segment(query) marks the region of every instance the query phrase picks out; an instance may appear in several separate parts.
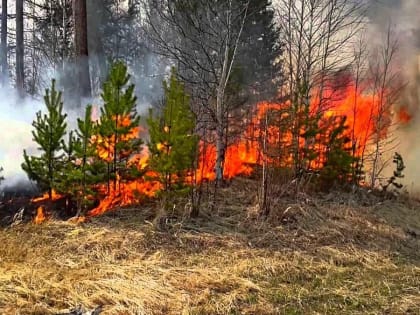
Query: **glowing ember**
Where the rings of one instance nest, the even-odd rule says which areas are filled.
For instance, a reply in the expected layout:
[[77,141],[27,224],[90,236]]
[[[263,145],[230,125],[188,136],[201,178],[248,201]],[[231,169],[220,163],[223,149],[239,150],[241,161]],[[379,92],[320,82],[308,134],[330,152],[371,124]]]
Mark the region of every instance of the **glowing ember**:
[[37,214],[35,218],[34,219],[34,223],[37,224],[42,224],[46,219],[45,213],[44,212],[44,208],[41,206],[37,208]]

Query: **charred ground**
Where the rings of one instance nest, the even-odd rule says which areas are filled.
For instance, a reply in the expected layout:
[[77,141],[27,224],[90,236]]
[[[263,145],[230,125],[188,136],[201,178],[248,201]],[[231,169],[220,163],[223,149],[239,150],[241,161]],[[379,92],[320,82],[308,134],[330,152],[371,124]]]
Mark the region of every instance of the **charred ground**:
[[416,314],[420,312],[420,233],[419,202],[412,200],[383,200],[370,194],[335,193],[316,197],[303,195],[298,198],[283,198],[275,204],[268,220],[258,218],[255,193],[257,183],[251,179],[236,179],[230,187],[220,189],[217,208],[204,203],[200,217],[194,220],[182,218],[183,208],[175,209],[172,217],[152,224],[159,205],[152,203],[108,213],[79,225],[61,221],[51,221],[40,225],[24,224],[0,230],[0,314],[56,314],[80,305],[90,309],[103,304],[103,314],[346,314]]

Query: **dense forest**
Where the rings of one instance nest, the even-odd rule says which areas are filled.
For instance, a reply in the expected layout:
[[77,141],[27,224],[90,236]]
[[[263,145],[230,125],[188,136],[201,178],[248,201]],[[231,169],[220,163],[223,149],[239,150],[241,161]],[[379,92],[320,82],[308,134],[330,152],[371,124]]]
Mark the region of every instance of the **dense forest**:
[[[346,238],[348,233],[358,245],[356,232],[346,228],[355,217],[373,220],[370,213],[343,214],[343,224],[335,226],[332,208],[343,204],[374,207],[389,202],[414,204],[415,196],[408,196],[405,175],[411,169],[404,162],[409,132],[415,130],[418,96],[418,50],[415,43],[401,42],[402,30],[371,1],[343,0],[194,0],[3,0],[1,4],[1,35],[0,66],[2,90],[13,89],[19,101],[40,100],[43,106],[32,119],[30,138],[35,148],[25,148],[18,159],[27,180],[2,193],[0,222],[8,227],[26,224],[34,231],[54,231],[53,224],[73,224],[83,234],[110,215],[121,216],[121,223],[131,234],[134,223],[160,247],[168,236],[167,245],[179,249],[177,242],[188,242],[182,228],[199,233],[220,232],[223,238],[245,233],[248,245],[275,251],[261,233],[273,233],[273,243],[288,237],[286,233],[279,235],[276,226],[283,226],[298,239],[299,229],[323,242],[315,227],[326,224]],[[321,304],[288,307],[286,297],[273,300],[266,290],[242,283],[249,291],[246,300],[235,300],[229,310],[224,300],[222,309],[196,305],[189,310],[194,314],[299,314],[322,310]],[[182,309],[174,305],[158,310],[145,304],[136,308],[134,298],[119,311],[115,300],[110,314],[174,314]],[[86,306],[100,306],[90,313],[75,308],[67,314],[100,314],[108,296],[94,300],[76,299]],[[368,307],[369,302],[344,301],[345,309],[350,305],[360,312],[385,309]],[[400,10],[415,10],[419,6],[410,2],[399,4]],[[30,314],[50,314],[53,309],[45,306],[44,311],[26,308]],[[54,310],[76,305],[54,301]],[[410,226],[405,232],[417,239],[418,228]],[[337,313],[338,309],[325,303],[325,313]],[[19,194],[25,185],[31,187],[29,195]],[[411,40],[418,32],[413,25],[408,36]],[[407,284],[420,276],[417,267]],[[1,304],[2,292],[10,298],[0,287],[0,310],[10,304]],[[368,235],[365,225],[357,221],[357,226]],[[383,5],[397,17],[395,7]],[[8,180],[7,175],[0,178],[0,183]],[[417,240],[408,246],[419,246]]]

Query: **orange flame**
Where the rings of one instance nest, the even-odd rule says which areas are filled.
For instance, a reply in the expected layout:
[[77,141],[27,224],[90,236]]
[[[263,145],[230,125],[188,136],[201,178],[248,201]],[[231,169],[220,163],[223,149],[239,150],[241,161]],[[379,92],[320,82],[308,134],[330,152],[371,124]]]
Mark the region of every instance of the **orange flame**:
[[[123,182],[117,174],[117,184],[115,190],[112,184],[109,187],[110,191],[106,194],[105,198],[101,200],[99,205],[95,208],[89,211],[88,216],[96,216],[104,213],[109,210],[118,206],[128,206],[139,202],[146,197],[154,197],[158,191],[162,189],[161,183],[156,181],[148,181],[143,178],[127,182]],[[107,187],[104,184],[100,189],[105,193]],[[156,176],[148,171],[145,176]]]
[[[43,196],[35,198],[34,197],[31,201],[34,203],[35,203],[43,201],[49,200],[49,193],[47,192],[48,193],[44,193]],[[54,190],[52,190],[52,199],[50,200],[54,201],[63,198],[63,196],[59,194]]]
[[[94,143],[96,143],[99,157],[104,161],[111,162],[114,158],[114,148],[117,140],[114,135],[107,137],[97,136],[93,136],[91,140]],[[129,134],[119,135],[118,141],[126,141],[138,138],[141,131],[140,125],[131,129]],[[130,117],[120,117],[117,122],[118,126],[123,127],[127,127],[131,124]]]
[[[254,114],[240,138],[233,144],[227,147],[223,168],[225,178],[230,179],[240,175],[250,175],[256,166],[262,162],[262,147],[259,138],[263,132],[266,136],[268,147],[284,149],[292,144],[292,134],[290,130],[283,130],[280,123],[289,119],[290,102],[278,103],[261,102],[256,106]],[[356,154],[360,155],[364,150],[371,135],[375,131],[374,117],[379,111],[377,103],[372,95],[358,92],[352,84],[342,90],[340,97],[325,96],[328,100],[328,110],[323,111],[317,126],[327,128],[326,134],[332,131],[338,122],[337,117],[347,116],[348,135],[356,144]],[[101,201],[99,206],[90,212],[90,216],[101,214],[113,207],[129,205],[139,200],[136,195],[154,197],[163,186],[157,181],[148,181],[144,179],[139,179],[131,182],[123,182],[118,180],[117,192],[112,188],[108,195]],[[216,148],[213,144],[205,144],[202,140],[199,145],[200,149],[197,171],[186,179],[187,183],[215,180]],[[325,141],[320,141],[325,135],[318,135],[310,146],[322,156],[316,161],[310,167],[317,168],[321,167],[325,160],[322,153],[327,151]],[[133,157],[129,162],[136,164],[139,169],[143,170],[147,169],[149,154],[146,148],[141,154]],[[273,124],[267,125],[265,131],[261,124],[265,117],[278,116],[279,125]],[[293,160],[291,153],[281,155],[280,165],[290,166]],[[310,111],[315,113],[320,111],[319,100],[315,97],[311,100]],[[109,157],[111,146],[104,146],[104,150],[99,154],[104,157]],[[308,145],[301,137],[298,142],[300,147]],[[133,138],[138,136],[138,130],[133,130],[129,137]],[[269,155],[264,157],[265,161],[276,162]],[[153,178],[157,176],[150,171],[145,175]],[[165,144],[160,142],[157,149],[163,149]],[[386,124],[383,128],[386,135]],[[270,111],[276,111],[272,116]],[[122,123],[130,124],[126,120]]]
[[46,220],[46,216],[44,212],[44,208],[41,206],[37,208],[37,214],[35,218],[34,219],[34,223],[37,224],[41,224]]

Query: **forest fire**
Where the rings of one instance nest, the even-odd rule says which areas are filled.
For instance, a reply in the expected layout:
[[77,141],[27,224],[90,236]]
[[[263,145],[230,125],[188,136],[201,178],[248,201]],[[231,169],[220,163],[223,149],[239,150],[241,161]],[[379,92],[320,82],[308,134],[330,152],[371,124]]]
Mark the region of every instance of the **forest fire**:
[[[224,166],[224,175],[227,180],[239,175],[251,175],[256,165],[261,164],[263,157],[263,151],[261,135],[265,135],[268,147],[275,147],[286,148],[291,145],[292,135],[290,130],[283,130],[281,126],[282,121],[286,121],[289,117],[287,109],[290,104],[284,104],[261,102],[256,106],[254,115],[239,140],[227,147]],[[339,97],[328,101],[328,110],[324,111],[320,117],[318,123],[318,128],[327,128],[323,133],[329,134],[336,126],[333,120],[337,121],[337,117],[346,117],[345,124],[346,128],[345,135],[354,142],[348,144],[349,149],[354,148],[356,157],[361,155],[365,151],[372,134],[375,130],[375,116],[379,110],[374,95],[358,93],[353,85],[342,90]],[[163,186],[157,181],[145,179],[156,178],[154,172],[149,169],[141,179],[130,181],[123,181],[118,178],[117,189],[111,188],[105,198],[100,202],[99,206],[89,212],[89,216],[99,215],[116,206],[125,206],[138,202],[142,197],[154,197]],[[203,181],[211,181],[215,179],[215,173],[216,149],[214,145],[205,143],[201,141],[198,167],[194,174],[185,181],[199,183]],[[129,162],[136,164],[140,170],[147,170],[148,166],[149,152],[145,149],[142,153],[133,157]],[[320,141],[320,135],[311,146],[319,152],[320,158],[311,166],[317,168],[323,163],[323,155],[327,148],[327,144]],[[386,136],[386,131],[391,121],[390,112],[385,112],[386,121],[381,132],[382,136]],[[291,154],[282,154],[280,164],[290,166],[292,159]],[[272,122],[264,129],[264,120],[266,116],[271,119],[276,113],[279,117],[278,124]],[[101,149],[100,155],[106,158],[111,157],[110,146],[104,146],[108,149]],[[315,98],[311,103],[311,112],[317,113],[319,102]],[[400,111],[400,120],[406,121],[410,119],[408,115]],[[271,155],[266,152],[265,160],[275,162]],[[305,144],[304,139],[300,139],[299,144],[302,148]],[[138,135],[138,128],[129,135]]]
[[107,194],[105,185],[101,188],[106,196],[100,203],[97,207],[88,212],[88,216],[96,216],[105,213],[105,212],[118,206],[126,206],[140,202],[143,198],[147,197],[152,198],[163,187],[160,183],[156,181],[148,181],[144,179],[140,179],[126,182],[124,182],[119,179],[118,178],[116,188],[115,190],[111,184]]
[[[224,156],[223,171],[224,178],[228,180],[240,175],[249,176],[258,166],[270,164],[280,167],[292,168],[297,155],[306,154],[304,168],[320,170],[324,167],[333,141],[340,141],[340,146],[355,158],[361,157],[369,147],[374,133],[381,139],[386,137],[388,129],[392,122],[392,106],[387,106],[375,95],[361,91],[354,84],[347,84],[344,88],[326,87],[321,101],[317,92],[308,106],[303,104],[298,106],[289,102],[280,103],[270,102],[261,102],[256,105],[247,121],[243,121],[242,130],[227,146]],[[96,160],[102,163],[101,180],[91,185],[94,193],[86,193],[86,185],[80,182],[87,174],[78,173],[80,189],[78,204],[79,214],[82,202],[99,202],[96,206],[85,214],[89,217],[100,215],[111,209],[140,203],[147,198],[152,198],[167,185],[162,182],[162,178],[169,182],[182,180],[185,184],[193,185],[216,180],[215,173],[217,150],[215,145],[202,138],[198,143],[198,159],[196,169],[181,175],[175,172],[164,175],[150,164],[152,154],[169,155],[172,149],[167,140],[172,128],[165,124],[156,127],[162,130],[161,138],[149,147],[140,143],[142,130],[137,120],[131,120],[129,113],[118,116],[109,116],[104,128],[109,128],[86,138],[95,153],[92,157],[76,158],[75,166],[80,169],[87,167]],[[407,123],[412,118],[405,109],[401,107],[397,119],[401,123]],[[38,207],[34,223],[41,223],[46,219],[44,207]],[[33,204],[51,199],[47,192],[41,197],[33,199]],[[51,201],[69,197],[52,191]],[[102,118],[92,117],[95,126],[101,128]]]
[[[100,158],[106,161],[112,161],[114,158],[114,151],[116,143],[120,141],[126,141],[132,139],[138,138],[141,130],[140,126],[131,129],[129,134],[119,136],[117,140],[114,134],[108,137],[96,136],[93,137],[92,141],[97,143],[98,153]],[[129,116],[120,117],[116,120],[116,124],[120,127],[128,127],[131,122]],[[95,116],[97,114],[92,114]]]

